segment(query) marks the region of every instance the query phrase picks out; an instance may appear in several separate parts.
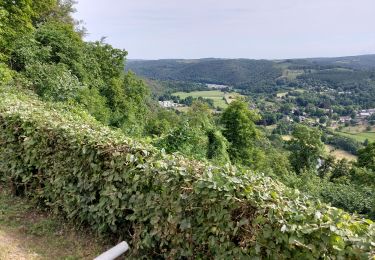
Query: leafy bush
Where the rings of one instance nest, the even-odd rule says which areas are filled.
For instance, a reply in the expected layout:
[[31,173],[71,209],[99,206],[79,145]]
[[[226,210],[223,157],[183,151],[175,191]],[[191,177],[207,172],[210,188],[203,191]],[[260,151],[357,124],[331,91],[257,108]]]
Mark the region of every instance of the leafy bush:
[[[310,171],[306,171],[297,176],[289,175],[280,180],[290,187],[297,188],[303,192],[317,199],[319,199],[336,207],[338,207],[350,212],[357,213],[372,219],[375,219],[375,197],[374,188],[371,186],[366,186],[365,183],[360,174],[363,176],[363,169],[355,168],[349,173],[349,176],[334,176],[335,172],[329,173],[326,178],[321,178],[317,176],[316,172]],[[328,180],[333,177],[335,177],[332,182]],[[352,180],[354,177],[355,181]]]
[[146,135],[153,136],[160,136],[167,133],[170,129],[177,127],[177,126],[180,122],[180,118],[178,114],[173,110],[170,110],[164,109],[160,107],[156,107],[152,109],[154,111],[148,121],[145,127],[145,131]]
[[42,46],[42,44],[35,40],[35,33],[31,33],[23,36],[17,39],[14,43],[15,47],[11,54],[9,64],[12,69],[18,71],[24,71],[26,68],[26,66],[38,63],[47,63],[51,58],[51,53],[52,49],[51,46]]
[[37,63],[26,67],[26,74],[37,94],[47,100],[60,101],[68,100],[77,97],[79,89],[82,88],[81,84],[76,76],[72,75],[72,73],[62,64],[54,65]]
[[198,158],[205,158],[206,156],[208,144],[208,139],[204,132],[200,129],[195,128],[191,127],[188,121],[185,121],[179,126],[171,130],[168,134],[161,138],[156,140],[154,144],[161,149],[163,148],[168,153],[172,153],[179,152],[187,156]]
[[324,200],[329,201],[333,205],[347,210],[352,212],[356,212],[362,214],[374,215],[375,193],[372,189],[366,188],[362,188],[358,186],[347,184],[338,184],[328,183],[325,185],[325,189],[322,189],[321,194]]
[[291,164],[297,173],[301,173],[305,169],[309,170],[316,169],[318,162],[319,157],[323,154],[324,149],[324,145],[321,139],[321,130],[314,128],[310,128],[307,126],[301,124],[295,125],[292,135],[292,139],[287,143],[287,147],[291,152],[290,156],[290,160]]
[[79,93],[77,99],[78,103],[82,104],[89,113],[93,116],[99,121],[105,124],[108,124],[110,120],[111,114],[111,110],[107,107],[106,103],[106,99],[105,97],[100,95],[99,89],[93,88],[84,87],[79,90]]
[[2,63],[0,63],[0,86],[1,84],[5,84],[12,80],[13,75],[13,73],[12,71],[8,69],[6,65]]
[[311,201],[294,190],[261,175],[236,169],[232,167],[216,167],[175,156],[167,156],[154,148],[126,138],[121,133],[102,126],[86,113],[78,109],[70,112],[64,104],[47,104],[14,91],[0,89],[0,169],[4,170],[5,178],[15,186],[15,190],[28,196],[78,222],[88,224],[100,232],[114,232],[131,242],[131,258],[206,258],[237,259],[252,258],[290,259],[345,258],[350,259],[371,258],[375,252],[374,238],[375,228],[371,221],[352,216],[339,209],[330,207],[317,201]]
[[83,76],[84,72],[84,64],[79,63],[83,57],[83,42],[80,36],[74,29],[74,25],[70,24],[66,24],[58,22],[45,22],[38,28],[35,34],[35,39],[39,44],[45,48],[50,48],[50,61],[54,63],[65,63],[75,76],[76,75],[80,80]]
[[358,151],[358,163],[357,163],[359,167],[365,167],[373,171],[375,171],[375,142],[369,144],[364,148]]
[[207,134],[208,139],[207,158],[212,160],[217,163],[222,164],[228,163],[230,162],[229,155],[227,151],[228,147],[228,142],[219,130],[211,129],[209,129],[206,134]]

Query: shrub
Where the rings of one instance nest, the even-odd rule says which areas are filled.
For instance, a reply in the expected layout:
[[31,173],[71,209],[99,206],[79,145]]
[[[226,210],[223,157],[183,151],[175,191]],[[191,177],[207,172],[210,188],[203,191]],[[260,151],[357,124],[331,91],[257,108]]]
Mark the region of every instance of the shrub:
[[230,161],[229,156],[227,151],[228,147],[228,142],[219,130],[213,129],[209,129],[206,133],[208,138],[207,157],[209,159],[219,164],[223,164],[230,163]]
[[166,155],[152,147],[124,137],[122,133],[102,126],[80,109],[71,110],[63,104],[45,104],[32,97],[2,89],[0,93],[0,167],[4,172],[5,178],[15,186],[15,190],[28,196],[78,222],[89,224],[94,229],[101,232],[114,232],[131,242],[131,258],[206,258],[210,259],[219,258],[241,259],[254,257],[276,259],[357,258],[370,258],[374,253],[375,228],[371,221],[352,216],[339,209],[330,207],[317,201],[312,201],[277,182],[258,174],[239,170],[233,167],[215,167],[174,155]]
[[9,69],[8,68],[6,65],[0,62],[0,85],[4,85],[12,80],[14,72]]
[[162,148],[168,153],[172,153],[179,152],[187,156],[198,158],[205,158],[206,156],[208,144],[208,139],[205,135],[204,131],[200,129],[195,128],[191,127],[188,121],[185,121],[179,126],[174,129],[170,130],[168,134],[161,138],[156,140],[154,143],[157,147]]
[[26,67],[26,76],[31,82],[37,94],[43,98],[43,99],[57,101],[62,101],[78,97],[78,92],[82,87],[82,86],[77,77],[72,74],[63,64],[53,65],[55,64],[45,64],[37,63]]
[[369,144],[364,148],[359,150],[358,153],[358,160],[357,165],[360,167],[365,167],[372,170],[373,171],[375,171],[375,142]]
[[375,195],[373,190],[368,188],[362,188],[354,185],[342,184],[338,184],[334,185],[330,183],[329,185],[326,185],[325,189],[322,189],[322,194],[321,195],[325,200],[330,201],[331,204],[337,207],[343,208],[347,210],[352,212],[356,212],[362,214],[366,214],[371,217],[374,217],[374,202],[375,204],[374,195]]

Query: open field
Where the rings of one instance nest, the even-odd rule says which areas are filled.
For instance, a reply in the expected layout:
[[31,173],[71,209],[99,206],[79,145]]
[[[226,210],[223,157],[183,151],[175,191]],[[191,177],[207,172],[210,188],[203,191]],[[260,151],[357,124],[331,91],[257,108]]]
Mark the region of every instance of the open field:
[[357,156],[354,155],[346,151],[339,149],[336,148],[330,145],[326,145],[325,148],[326,148],[326,152],[335,157],[337,160],[346,159],[349,161],[353,161],[357,160]]
[[41,211],[35,209],[31,202],[29,203],[26,198],[13,197],[10,193],[8,188],[0,185],[0,259],[13,259],[17,260],[22,259],[29,259],[33,260],[40,259],[67,259],[71,260],[78,259],[92,259],[102,252],[106,250],[103,241],[100,241],[96,236],[87,231],[83,232],[74,229],[62,219],[53,216],[48,213]]
[[371,130],[367,130],[368,125],[366,124],[361,124],[359,125],[353,126],[349,126],[342,129],[341,132],[343,132],[351,134],[355,134],[368,132],[372,133],[371,132],[375,133],[375,127],[373,126],[372,125]]
[[330,128],[333,130],[338,134],[342,136],[350,138],[358,142],[364,142],[367,138],[369,142],[375,142],[375,126],[371,126],[371,130],[367,129],[368,125],[369,124],[359,124],[361,125],[351,126],[345,127],[339,130],[336,128]]
[[194,98],[202,97],[205,98],[223,98],[225,94],[224,92],[216,90],[212,90],[208,91],[202,91],[184,92],[177,92],[172,94],[181,98],[185,98],[191,96]]
[[366,132],[354,133],[350,133],[341,131],[337,132],[337,133],[343,136],[351,138],[359,142],[364,142],[367,138],[369,142],[375,142],[375,132]]
[[[338,149],[330,145],[325,145],[325,149],[327,153],[335,157],[337,160],[346,159],[349,161],[353,161],[357,160],[357,157],[354,155],[348,152],[341,149]],[[293,138],[289,135],[283,135],[282,138],[284,141],[288,141],[292,139]]]
[[182,99],[191,96],[194,98],[203,97],[201,98],[211,99],[214,101],[214,105],[215,107],[226,108],[230,102],[231,102],[235,99],[240,96],[238,93],[233,92],[229,93],[225,93],[221,91],[213,90],[211,91],[204,91],[184,92],[177,92],[172,95],[177,96],[178,96]]
[[295,70],[285,69],[287,70],[283,70],[283,77],[285,77],[289,80],[294,80],[300,75],[304,74],[304,71],[302,70]]

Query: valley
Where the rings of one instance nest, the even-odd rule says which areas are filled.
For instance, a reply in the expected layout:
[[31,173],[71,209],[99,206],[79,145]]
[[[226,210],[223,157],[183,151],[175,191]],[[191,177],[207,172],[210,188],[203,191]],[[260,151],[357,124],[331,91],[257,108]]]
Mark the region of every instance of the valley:
[[[261,126],[280,125],[291,125],[302,122],[308,125],[321,128],[327,136],[339,136],[348,138],[358,143],[358,147],[365,142],[371,142],[375,140],[374,126],[375,122],[374,108],[375,102],[375,55],[318,59],[296,59],[269,61],[240,59],[236,60],[214,59],[191,60],[187,63],[183,60],[129,61],[128,68],[154,84],[159,86],[158,93],[153,92],[158,100],[171,100],[186,107],[180,110],[185,112],[187,107],[191,105],[193,100],[200,99],[208,103],[211,108],[218,111],[225,109],[229,102],[228,96],[245,98],[249,103],[251,108],[258,111],[263,118],[257,123]],[[214,91],[211,87],[216,85],[221,86]],[[348,149],[344,152],[351,154],[352,150]]]
[[[327,1],[311,1],[310,5],[273,1],[251,3],[244,1],[215,3],[180,1],[108,1],[38,0],[0,1],[0,259],[90,259],[120,243],[130,245],[122,257],[132,259],[375,259],[375,54],[330,58],[279,58],[323,53],[327,55],[359,53],[362,33],[367,25],[369,40],[373,33],[372,23],[353,16],[352,8],[341,21],[331,14],[349,7],[365,9],[365,19],[373,19],[371,4],[336,3],[325,20],[321,14]],[[74,15],[76,5],[87,16],[94,33],[88,33],[84,23]],[[263,57],[270,59],[225,58],[192,59],[188,57]],[[187,57],[183,59],[147,60],[155,57]],[[306,12],[296,24],[295,19],[301,7]],[[310,23],[320,30],[310,30],[309,18],[323,23]],[[289,18],[271,21],[280,14]],[[341,45],[344,34],[351,40]],[[329,42],[328,35],[341,42]],[[104,31],[110,38],[100,37]],[[319,38],[313,35],[323,30]],[[328,49],[324,53],[318,45]],[[129,51],[114,46],[128,47]]]

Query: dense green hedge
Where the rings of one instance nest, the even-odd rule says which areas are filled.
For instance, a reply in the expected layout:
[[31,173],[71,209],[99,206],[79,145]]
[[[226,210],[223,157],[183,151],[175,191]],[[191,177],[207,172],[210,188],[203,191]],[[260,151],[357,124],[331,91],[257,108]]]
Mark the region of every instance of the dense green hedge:
[[232,167],[220,168],[174,156],[166,155],[150,146],[125,138],[121,133],[102,126],[85,113],[76,108],[74,113],[63,105],[47,104],[27,95],[0,88],[0,167],[3,171],[2,179],[13,184],[17,193],[33,197],[40,203],[81,223],[89,224],[92,228],[101,232],[113,232],[124,237],[131,243],[131,258],[167,258],[171,259],[190,258],[249,259],[250,255],[257,259],[263,258],[280,259],[344,259],[367,259],[373,257],[375,248],[375,227],[371,221],[362,219],[321,203],[312,201],[277,182],[258,174],[242,171]]

